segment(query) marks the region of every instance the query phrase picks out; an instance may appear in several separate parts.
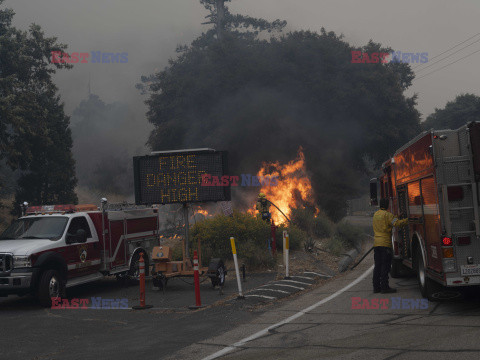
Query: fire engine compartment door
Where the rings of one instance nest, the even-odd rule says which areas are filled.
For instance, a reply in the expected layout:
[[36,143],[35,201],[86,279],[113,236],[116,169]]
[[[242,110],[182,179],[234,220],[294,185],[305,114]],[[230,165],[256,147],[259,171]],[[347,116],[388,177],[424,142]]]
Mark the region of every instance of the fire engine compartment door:
[[[405,225],[405,227],[397,229],[397,240],[398,238],[400,248],[399,251],[403,258],[411,258],[410,249],[410,244],[409,227]],[[398,201],[398,213],[401,218],[406,218],[409,216],[408,209],[407,195],[407,191],[405,186],[397,187]]]
[[127,265],[126,234],[126,228],[125,230],[126,223],[126,219],[116,220],[109,220],[109,229],[111,245],[110,246],[111,265],[113,269],[114,268],[120,266]]
[[442,270],[440,239],[441,235],[440,222],[440,215],[438,203],[438,191],[433,177],[423,178],[420,182],[421,186],[422,201],[424,225],[424,237],[428,266],[438,272]]

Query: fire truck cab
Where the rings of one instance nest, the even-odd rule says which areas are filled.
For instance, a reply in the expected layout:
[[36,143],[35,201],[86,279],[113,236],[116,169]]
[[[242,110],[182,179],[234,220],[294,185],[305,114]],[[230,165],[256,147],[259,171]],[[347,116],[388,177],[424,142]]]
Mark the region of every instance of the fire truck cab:
[[154,246],[159,245],[158,230],[158,217],[157,210],[152,208],[130,208],[121,205],[116,207],[102,199],[101,211],[96,205],[64,205],[27,207],[23,216],[13,222],[0,236],[0,296],[34,294],[43,306],[51,306],[51,298],[64,296],[66,288],[98,280],[107,275],[138,277],[140,252],[144,253],[145,264],[148,272],[149,256]]
[[404,268],[410,268],[416,272],[420,289],[423,296],[435,300],[435,295],[433,291],[435,283],[448,287],[480,285],[480,229],[479,218],[480,144],[480,122],[472,122],[456,130],[445,130],[424,132],[398,150],[392,158],[383,163],[381,178],[370,181],[371,205],[377,205],[377,182],[379,185],[381,197],[390,199],[390,211],[399,217],[409,219],[409,226],[402,229],[394,229],[392,239],[394,257],[391,273],[392,277],[398,277]]

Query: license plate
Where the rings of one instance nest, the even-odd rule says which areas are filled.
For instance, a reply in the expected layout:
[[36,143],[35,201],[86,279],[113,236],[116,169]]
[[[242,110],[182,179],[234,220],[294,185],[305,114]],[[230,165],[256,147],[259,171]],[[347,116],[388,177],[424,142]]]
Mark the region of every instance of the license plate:
[[462,265],[461,268],[461,275],[480,275],[480,264],[477,264],[473,265]]

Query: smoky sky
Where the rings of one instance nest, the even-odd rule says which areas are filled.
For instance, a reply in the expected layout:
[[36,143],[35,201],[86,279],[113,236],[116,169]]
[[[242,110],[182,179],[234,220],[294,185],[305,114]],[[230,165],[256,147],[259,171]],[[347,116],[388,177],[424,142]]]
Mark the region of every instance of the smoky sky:
[[[188,44],[203,31],[207,29],[209,25],[201,25],[207,13],[197,0],[85,0],[81,1],[65,0],[6,0],[5,5],[15,10],[14,25],[25,30],[31,22],[41,25],[47,36],[57,36],[60,42],[68,44],[70,52],[88,52],[95,51],[128,53],[128,64],[77,64],[73,70],[59,72],[54,79],[57,84],[69,115],[87,95],[89,81],[92,92],[108,103],[118,101],[127,104],[133,109],[138,126],[144,130],[145,137],[140,136],[131,140],[143,145],[151,127],[145,119],[146,106],[142,102],[146,99],[134,88],[141,76],[153,73],[168,65],[168,59],[176,56],[175,49],[178,44]],[[344,34],[347,42],[357,46],[365,45],[369,39],[402,52],[427,52],[431,58],[479,32],[477,24],[480,17],[480,2],[476,0],[405,0],[401,1],[379,0],[235,0],[228,5],[231,11],[272,20],[279,18],[288,21],[288,30],[306,30],[319,31],[322,26],[328,31]],[[480,52],[462,61],[421,79],[415,80],[407,95],[418,93],[418,108],[423,118],[461,93],[470,92],[479,95],[480,73],[478,69]],[[419,74],[424,74],[476,50],[480,49],[480,42],[451,58]]]

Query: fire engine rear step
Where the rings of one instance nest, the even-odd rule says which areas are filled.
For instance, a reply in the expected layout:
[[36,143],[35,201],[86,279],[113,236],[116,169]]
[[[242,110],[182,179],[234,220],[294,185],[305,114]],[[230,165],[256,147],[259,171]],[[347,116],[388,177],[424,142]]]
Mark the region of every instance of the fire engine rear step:
[[99,273],[96,273],[77,278],[69,279],[66,285],[67,288],[86,283],[102,279],[104,278],[103,274]]

